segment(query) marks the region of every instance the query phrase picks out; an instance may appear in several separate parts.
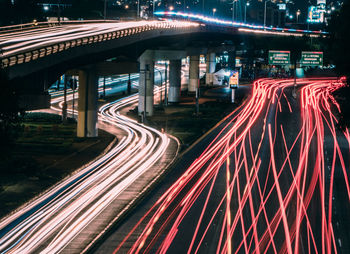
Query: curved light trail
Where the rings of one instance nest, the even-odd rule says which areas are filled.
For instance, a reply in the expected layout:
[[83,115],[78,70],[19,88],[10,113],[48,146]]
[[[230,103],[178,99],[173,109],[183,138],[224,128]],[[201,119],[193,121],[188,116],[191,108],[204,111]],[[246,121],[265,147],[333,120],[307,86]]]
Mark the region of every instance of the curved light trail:
[[[294,80],[284,80],[262,79],[255,82],[251,98],[243,105],[227,117],[219,134],[185,172],[154,204],[119,244],[114,253],[337,253],[341,248],[341,230],[335,227],[339,219],[334,217],[337,210],[349,207],[350,195],[349,179],[350,157],[350,137],[347,129],[343,132],[336,128],[337,120],[335,111],[340,111],[339,106],[331,93],[343,86],[343,79],[324,78],[322,79],[297,79],[300,100],[291,99],[294,85]],[[336,187],[344,191],[346,197],[335,196]],[[134,242],[130,248],[130,241]]]
[[172,11],[157,11],[154,15],[160,16],[171,17],[175,17],[189,19],[202,22],[216,24],[216,25],[231,26],[240,28],[239,31],[248,32],[256,32],[267,33],[277,35],[300,35],[298,36],[309,35],[315,36],[317,37],[321,35],[326,35],[329,33],[322,31],[317,31],[298,29],[288,28],[284,28],[258,25],[241,22],[230,21],[218,18],[206,16],[200,14],[188,13]]
[[[43,195],[28,204],[23,208],[0,222],[0,253],[30,253],[34,252],[49,253],[59,253],[80,233],[91,223],[115,200],[142,175],[146,172],[163,156],[169,145],[170,139],[167,135],[124,116],[119,111],[124,107],[136,103],[138,99],[137,94],[105,105],[100,108],[100,120],[108,123],[124,131],[126,135],[107,153],[71,177],[66,179]],[[63,97],[55,99],[55,103],[61,104]],[[95,232],[95,239],[101,232]],[[164,168],[154,172],[164,172]],[[158,86],[154,93],[160,92]],[[54,110],[61,110],[54,105]]]

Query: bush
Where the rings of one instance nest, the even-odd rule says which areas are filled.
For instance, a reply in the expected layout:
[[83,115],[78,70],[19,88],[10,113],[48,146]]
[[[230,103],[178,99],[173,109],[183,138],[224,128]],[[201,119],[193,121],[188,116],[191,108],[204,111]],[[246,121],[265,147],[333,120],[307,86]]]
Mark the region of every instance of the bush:
[[40,122],[57,123],[55,124],[63,122],[60,115],[45,113],[37,112],[33,112],[35,113],[29,113],[24,116],[24,121],[27,122]]

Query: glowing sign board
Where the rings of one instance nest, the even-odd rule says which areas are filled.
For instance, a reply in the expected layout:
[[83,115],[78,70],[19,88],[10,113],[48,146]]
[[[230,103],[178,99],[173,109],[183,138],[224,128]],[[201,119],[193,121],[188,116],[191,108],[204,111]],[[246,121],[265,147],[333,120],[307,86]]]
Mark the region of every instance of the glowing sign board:
[[311,52],[303,51],[301,57],[301,62],[300,62],[302,66],[322,66],[323,64],[323,52]]
[[237,71],[231,71],[230,73],[229,82],[230,88],[238,88],[239,84],[239,72]]
[[269,65],[289,65],[290,63],[290,51],[282,51],[270,50],[268,55],[268,59]]

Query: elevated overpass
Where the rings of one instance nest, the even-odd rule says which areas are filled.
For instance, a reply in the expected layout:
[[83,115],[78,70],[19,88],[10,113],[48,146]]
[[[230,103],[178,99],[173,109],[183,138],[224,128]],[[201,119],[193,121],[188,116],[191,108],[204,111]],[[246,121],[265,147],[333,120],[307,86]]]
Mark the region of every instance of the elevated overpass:
[[109,21],[85,21],[54,23],[40,23],[0,28],[0,41],[1,55],[0,59],[2,67],[7,72],[10,79],[17,80],[16,85],[23,90],[45,90],[62,75],[73,71],[79,77],[80,83],[79,93],[82,103],[79,108],[78,136],[97,136],[96,125],[97,114],[96,109],[98,76],[102,76],[135,72],[140,72],[139,115],[153,115],[153,107],[154,63],[159,60],[170,61],[170,82],[169,95],[175,103],[179,99],[180,77],[181,59],[190,55],[189,84],[189,92],[196,92],[199,76],[199,54],[207,54],[207,77],[216,70],[210,59],[215,59],[215,47],[221,46],[226,40],[232,43],[224,51],[235,51],[235,45],[240,43],[241,37],[297,37],[305,36],[314,37],[326,36],[324,32],[258,26],[215,19],[197,15],[171,12],[155,13],[162,17],[158,20],[148,20],[123,22]]
[[[325,32],[259,26],[222,20],[191,14],[171,12],[157,12],[156,14],[165,18],[161,20],[121,22],[106,21],[64,22],[60,25],[49,23],[28,24],[21,27],[16,26],[0,28],[0,42],[1,54],[0,58],[2,67],[8,69],[10,78],[23,77],[47,68],[80,59],[95,54],[93,61],[100,60],[113,56],[113,51],[129,45],[143,43],[153,39],[152,47],[164,46],[164,41],[159,41],[160,38],[171,37],[181,37],[190,41],[198,38],[198,35],[207,35],[207,40],[215,40],[219,37],[227,39],[236,35],[283,36],[309,36],[316,37],[325,36]],[[76,66],[88,61],[77,61]],[[170,39],[165,44],[173,44]],[[75,64],[68,64],[69,68]]]

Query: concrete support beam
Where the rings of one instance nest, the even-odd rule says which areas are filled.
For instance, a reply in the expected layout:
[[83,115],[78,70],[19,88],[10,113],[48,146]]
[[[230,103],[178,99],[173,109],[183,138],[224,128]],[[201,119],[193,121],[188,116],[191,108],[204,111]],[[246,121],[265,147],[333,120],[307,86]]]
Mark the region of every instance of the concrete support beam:
[[198,85],[199,79],[199,55],[194,55],[196,56],[190,56],[189,76],[189,81],[188,92],[192,93],[195,92]]
[[168,101],[171,103],[177,103],[180,101],[181,89],[181,60],[172,60],[170,61],[169,78],[170,85],[169,88],[169,94]]
[[78,92],[79,96],[78,101],[78,116],[77,137],[98,137],[97,119],[98,120],[97,108],[98,90],[98,77],[94,69],[90,68],[91,69],[81,70],[79,72],[79,87]]
[[147,59],[151,59],[155,61],[159,61],[174,60],[181,59],[186,57],[186,51],[176,50],[146,50],[141,56],[139,59],[139,60],[143,58]]
[[146,112],[146,116],[153,116],[154,94],[154,63],[153,59],[144,58],[140,58],[140,66],[139,89],[139,97],[138,110],[138,114],[141,115],[145,112]]
[[206,85],[213,85],[213,73],[215,72],[216,64],[216,54],[214,53],[208,53],[206,59]]
[[[95,70],[96,75],[101,76],[108,76],[124,74],[131,73],[137,73],[138,71],[138,63],[129,61],[127,62],[119,62],[105,61],[107,62],[102,62],[92,65]],[[67,71],[66,75],[67,74],[70,75],[75,76],[79,75],[79,69],[74,69]]]

